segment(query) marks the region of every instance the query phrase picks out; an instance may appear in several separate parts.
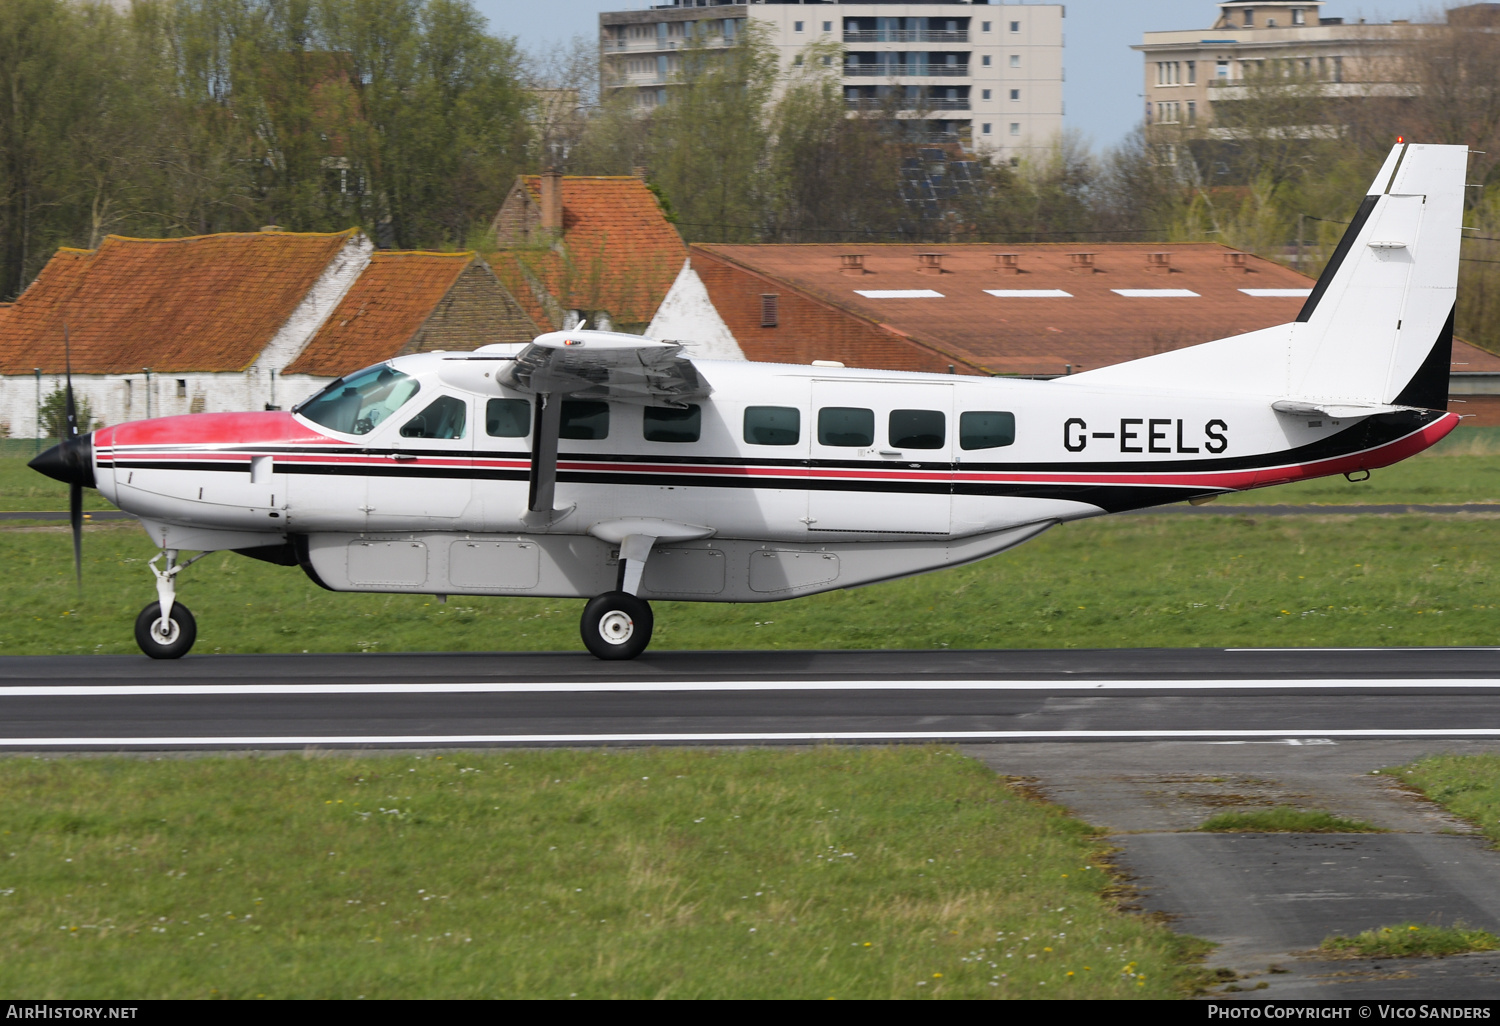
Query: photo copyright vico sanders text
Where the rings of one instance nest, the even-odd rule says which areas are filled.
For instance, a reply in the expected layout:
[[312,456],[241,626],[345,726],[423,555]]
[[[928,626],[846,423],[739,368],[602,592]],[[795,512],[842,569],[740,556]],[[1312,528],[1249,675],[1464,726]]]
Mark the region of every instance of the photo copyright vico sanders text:
[[1260,1019],[1283,1020],[1314,1019],[1360,1019],[1395,1020],[1418,1019],[1491,1019],[1490,1005],[1437,1005],[1418,1003],[1403,1004],[1293,1005],[1235,1003],[1235,1004],[1208,1004],[1208,1019]]

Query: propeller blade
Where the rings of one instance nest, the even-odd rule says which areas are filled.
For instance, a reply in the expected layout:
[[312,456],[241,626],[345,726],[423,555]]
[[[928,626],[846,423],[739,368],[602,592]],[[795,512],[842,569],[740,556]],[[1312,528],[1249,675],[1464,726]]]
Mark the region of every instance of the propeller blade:
[[83,486],[76,481],[69,484],[69,513],[75,561],[75,573],[80,593],[82,588],[81,557],[83,522]]
[[65,409],[67,425],[67,438],[73,438],[78,435],[77,412],[74,393],[71,378],[71,362],[69,332],[65,321],[63,327],[65,346],[65,369],[66,377],[65,400]]

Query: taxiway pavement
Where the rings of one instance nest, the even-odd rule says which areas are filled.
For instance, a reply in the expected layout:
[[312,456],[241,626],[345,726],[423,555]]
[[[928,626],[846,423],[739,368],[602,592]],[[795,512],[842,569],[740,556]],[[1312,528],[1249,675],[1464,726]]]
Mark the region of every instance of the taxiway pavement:
[[[1500,854],[1472,827],[1405,788],[1390,769],[1435,753],[1500,753],[1497,741],[1427,740],[1277,743],[1167,742],[1092,745],[1083,754],[1077,744],[975,745],[964,749],[1002,774],[1028,778],[1038,790],[1079,817],[1106,830],[1139,907],[1171,917],[1173,928],[1217,943],[1208,965],[1236,973],[1227,996],[1276,999],[1493,999],[1500,996],[1500,954],[1489,952],[1438,959],[1326,959],[1314,951],[1325,938],[1407,923],[1450,926],[1459,923],[1500,934]],[[1382,833],[1206,833],[1196,829],[1216,813],[1285,806],[1324,811],[1371,825]]]

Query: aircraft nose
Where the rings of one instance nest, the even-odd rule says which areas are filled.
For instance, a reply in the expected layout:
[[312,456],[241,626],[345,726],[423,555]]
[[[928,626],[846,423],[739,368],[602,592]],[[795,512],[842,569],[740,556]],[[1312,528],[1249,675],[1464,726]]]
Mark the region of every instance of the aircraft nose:
[[62,482],[87,487],[96,487],[93,465],[93,453],[92,432],[62,442],[41,453],[27,464],[31,469]]

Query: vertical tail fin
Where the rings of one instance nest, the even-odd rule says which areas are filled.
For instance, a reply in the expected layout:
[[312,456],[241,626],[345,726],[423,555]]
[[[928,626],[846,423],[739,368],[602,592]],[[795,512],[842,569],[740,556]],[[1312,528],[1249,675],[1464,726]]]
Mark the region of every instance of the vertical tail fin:
[[1467,147],[1406,144],[1394,147],[1299,316],[1288,368],[1289,396],[1446,408],[1467,157]]
[[1466,146],[1399,144],[1391,151],[1296,321],[1066,378],[1067,384],[1214,389],[1282,398],[1376,406],[1399,405],[1446,409],[1467,159]]

